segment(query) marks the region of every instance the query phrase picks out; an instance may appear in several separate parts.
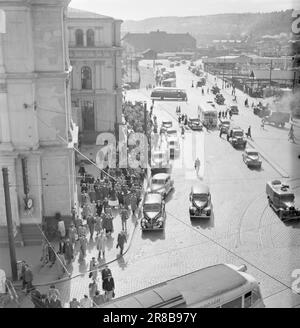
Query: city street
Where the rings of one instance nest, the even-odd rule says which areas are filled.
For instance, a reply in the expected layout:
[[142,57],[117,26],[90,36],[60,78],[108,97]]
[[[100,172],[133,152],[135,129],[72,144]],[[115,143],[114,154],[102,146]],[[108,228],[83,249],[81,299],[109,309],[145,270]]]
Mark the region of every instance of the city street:
[[[119,277],[118,273],[114,274],[122,295],[212,264],[223,262],[237,264],[246,264],[249,272],[260,282],[266,306],[291,307],[300,305],[300,297],[291,291],[292,271],[297,268],[300,258],[298,250],[300,242],[300,224],[296,222],[287,224],[283,224],[268,205],[265,190],[266,181],[277,178],[281,180],[286,173],[289,177],[284,180],[290,183],[295,192],[298,207],[300,198],[299,181],[293,168],[298,163],[286,164],[288,160],[275,162],[278,157],[278,150],[283,157],[289,157],[288,141],[277,142],[283,138],[287,139],[287,130],[280,131],[272,127],[266,127],[266,131],[260,131],[260,120],[240,104],[240,108],[241,114],[233,117],[233,121],[245,129],[251,124],[255,147],[264,151],[268,157],[263,163],[261,171],[251,170],[242,162],[242,151],[236,150],[223,138],[219,138],[219,131],[187,132],[185,140],[181,145],[181,152],[179,162],[188,164],[181,167],[175,166],[172,173],[176,190],[170,195],[166,205],[167,213],[167,225],[164,233],[136,233],[131,248],[126,257],[126,268]],[[159,101],[155,102],[153,114],[158,117],[158,121],[173,120],[173,126],[178,127],[175,111],[177,105],[181,105],[181,111],[189,116],[197,117],[197,105],[212,98],[212,94],[201,96],[201,90],[191,87],[191,82],[197,78],[187,70],[187,66],[176,67],[177,87],[186,89],[188,94],[188,102]],[[211,189],[214,216],[208,221],[195,220],[191,222],[188,213],[188,196],[191,186],[198,182],[193,166],[196,153],[200,155],[201,167],[201,176]],[[149,91],[141,89],[127,92],[127,99],[147,101],[150,107]],[[193,151],[193,141],[196,143],[197,152]],[[225,94],[227,105],[230,97]],[[276,146],[269,149],[268,143]],[[190,154],[190,160],[184,160]]]

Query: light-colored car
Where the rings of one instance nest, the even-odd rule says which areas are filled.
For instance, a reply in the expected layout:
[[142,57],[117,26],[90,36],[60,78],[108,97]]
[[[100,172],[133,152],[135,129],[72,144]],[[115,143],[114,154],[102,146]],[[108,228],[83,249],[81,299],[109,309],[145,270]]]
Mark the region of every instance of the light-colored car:
[[167,149],[163,150],[157,150],[152,153],[151,158],[151,168],[168,169],[169,169],[169,155]]
[[172,127],[172,121],[162,121],[162,126],[166,128],[167,128],[167,129]]
[[170,151],[170,155],[171,153],[171,149],[174,149],[176,155],[179,153],[180,149],[180,145],[178,135],[178,133],[176,129],[169,128],[168,130],[167,128],[167,137],[168,147]]
[[165,226],[166,214],[165,207],[165,203],[161,194],[154,192],[150,192],[146,194],[145,199],[143,204],[142,213],[141,225],[142,231],[151,230],[163,230]]
[[254,149],[252,149],[246,148],[242,155],[244,163],[249,167],[261,168],[262,163],[259,153]]
[[150,186],[151,192],[152,192],[160,193],[164,199],[174,187],[174,183],[172,179],[171,178],[170,174],[166,173],[158,173],[153,176],[151,180],[151,188]]

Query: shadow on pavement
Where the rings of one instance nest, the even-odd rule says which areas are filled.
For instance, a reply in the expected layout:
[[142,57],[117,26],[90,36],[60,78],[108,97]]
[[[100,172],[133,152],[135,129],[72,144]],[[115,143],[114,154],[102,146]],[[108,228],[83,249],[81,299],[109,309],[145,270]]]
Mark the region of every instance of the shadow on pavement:
[[193,227],[198,228],[206,229],[210,229],[214,227],[214,213],[213,210],[210,218],[195,218],[191,219],[191,223]]
[[143,239],[147,239],[151,241],[161,240],[165,240],[165,231],[163,230],[148,230],[150,231],[145,231],[141,233],[142,240]]

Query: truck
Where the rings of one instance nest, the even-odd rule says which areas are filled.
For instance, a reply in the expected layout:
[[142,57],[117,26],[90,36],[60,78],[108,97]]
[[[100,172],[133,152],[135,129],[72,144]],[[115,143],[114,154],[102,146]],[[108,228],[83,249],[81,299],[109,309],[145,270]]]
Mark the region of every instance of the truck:
[[200,107],[200,119],[203,125],[207,128],[212,128],[217,127],[218,123],[218,111],[213,107],[209,105],[205,108]]
[[267,182],[266,187],[266,191],[268,202],[270,206],[278,215],[281,220],[284,221],[295,219],[300,219],[300,213],[299,209],[295,208],[295,196],[291,189],[289,185],[283,183],[279,180],[275,180]]
[[265,117],[264,118],[263,120],[264,124],[273,124],[278,127],[280,126],[283,128],[285,125],[286,122],[287,124],[290,120],[290,113],[282,112],[271,112],[271,114]]

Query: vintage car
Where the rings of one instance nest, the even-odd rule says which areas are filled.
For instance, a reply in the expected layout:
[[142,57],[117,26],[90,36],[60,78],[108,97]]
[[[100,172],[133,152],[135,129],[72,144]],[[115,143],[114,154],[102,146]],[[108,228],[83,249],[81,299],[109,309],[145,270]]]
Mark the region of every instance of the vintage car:
[[219,93],[220,92],[220,88],[216,85],[215,85],[211,88],[211,92],[215,95]]
[[152,152],[151,155],[151,171],[153,174],[158,173],[166,173],[169,171],[170,167],[170,163],[169,159],[170,159],[169,153],[167,149],[163,150],[157,150]]
[[219,129],[221,130],[222,129],[224,133],[227,133],[230,128],[230,126],[231,122],[228,120],[222,120],[220,119]]
[[219,93],[217,95],[216,93],[215,102],[219,105],[223,105],[225,101],[225,99],[223,95]]
[[245,149],[247,144],[247,139],[246,141],[243,129],[237,127],[233,127],[228,130],[227,137],[227,141],[229,141],[232,145],[233,147],[237,148],[241,148]]
[[210,218],[212,211],[211,197],[209,189],[207,185],[201,184],[197,184],[192,187],[191,190],[189,197],[190,204],[189,209],[190,218]]
[[238,106],[234,105],[230,105],[232,106],[229,106],[228,110],[230,110],[233,116],[234,115],[238,115],[239,113],[239,111]]
[[245,164],[249,167],[261,168],[262,162],[259,155],[258,151],[257,151],[254,149],[247,148],[242,155],[243,160]]
[[203,127],[203,126],[199,118],[189,118],[188,123],[189,128],[193,130],[197,130],[202,131]]
[[174,187],[174,183],[172,179],[171,178],[170,174],[166,173],[158,173],[153,176],[151,180],[150,189],[151,192],[155,192],[159,193],[165,198]]
[[162,121],[162,126],[167,129],[172,127],[172,121]]
[[295,208],[295,196],[291,189],[290,189],[289,185],[285,184],[278,180],[275,180],[267,182],[266,187],[266,192],[269,204],[279,216],[282,221],[284,221],[296,219],[300,219],[300,210]]
[[180,145],[177,130],[175,129],[170,128],[166,130],[167,134],[167,139],[168,147],[170,151],[170,157],[172,157],[172,149],[174,153],[173,154],[174,156],[178,154],[180,150]]
[[165,203],[161,194],[154,192],[148,192],[145,197],[143,205],[142,212],[141,227],[142,231],[151,230],[163,230],[165,226],[166,213],[165,210]]

